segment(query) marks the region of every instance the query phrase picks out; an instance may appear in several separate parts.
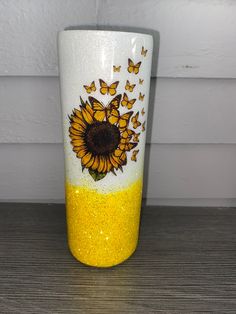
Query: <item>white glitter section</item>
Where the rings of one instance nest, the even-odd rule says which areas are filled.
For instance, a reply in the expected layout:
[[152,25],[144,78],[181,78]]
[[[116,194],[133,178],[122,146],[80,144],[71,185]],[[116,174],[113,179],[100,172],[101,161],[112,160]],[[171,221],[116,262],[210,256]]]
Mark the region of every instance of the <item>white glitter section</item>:
[[[153,45],[151,36],[147,35],[132,33],[105,31],[65,31],[60,33],[58,39],[61,93],[61,97],[63,117],[64,141],[66,174],[66,178],[71,184],[78,185],[85,185],[103,192],[107,192],[114,191],[129,185],[138,179],[142,175],[143,169],[144,153],[146,132],[141,131],[141,127],[134,131],[140,133],[139,144],[135,149],[139,149],[136,163],[130,160],[133,151],[127,153],[128,160],[127,165],[123,167],[123,173],[119,170],[116,177],[113,173],[108,173],[105,178],[96,183],[89,174],[87,168],[82,172],[81,163],[72,150],[68,131],[69,127],[69,121],[68,117],[74,108],[78,108],[80,104],[80,95],[85,101],[89,96],[82,85],[90,85],[91,81],[95,81],[97,91],[90,95],[107,105],[113,97],[109,95],[103,96],[100,92],[99,78],[103,79],[106,83],[110,84],[118,80],[120,82],[117,90],[117,94],[126,92],[130,99],[137,98],[136,102],[131,110],[135,112],[139,111],[139,121],[142,123],[147,120],[151,65],[152,47]],[[132,59],[134,63],[142,62],[139,73],[136,75],[127,71],[128,62],[128,58]],[[125,90],[126,79],[132,84],[136,84],[134,91],[131,93]],[[146,58],[141,55],[142,46],[148,50]],[[113,65],[121,66],[120,72],[113,72]],[[139,92],[145,95],[144,101],[138,100]],[[123,113],[128,110],[120,105],[120,112]],[[143,85],[139,85],[139,78],[144,79]],[[140,115],[143,107],[145,111],[145,116]]]

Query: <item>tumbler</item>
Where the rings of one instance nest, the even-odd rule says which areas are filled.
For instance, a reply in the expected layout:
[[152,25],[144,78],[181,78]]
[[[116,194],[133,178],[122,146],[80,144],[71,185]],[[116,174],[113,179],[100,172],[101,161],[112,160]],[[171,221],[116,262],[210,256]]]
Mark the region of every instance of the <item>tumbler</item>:
[[87,265],[99,267],[108,267],[116,265],[130,257],[136,248],[139,235],[140,216],[142,196],[143,174],[150,80],[153,42],[152,36],[138,33],[94,30],[67,30],[59,33],[58,38],[59,67],[64,141],[65,173],[65,190],[68,243],[72,255],[81,262]]

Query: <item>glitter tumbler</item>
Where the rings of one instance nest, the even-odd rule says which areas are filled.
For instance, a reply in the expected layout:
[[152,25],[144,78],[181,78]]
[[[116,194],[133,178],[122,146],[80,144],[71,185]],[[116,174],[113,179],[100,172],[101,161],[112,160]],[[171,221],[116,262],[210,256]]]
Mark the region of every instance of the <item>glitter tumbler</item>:
[[60,78],[64,141],[65,173],[66,213],[67,220],[68,242],[71,253],[76,259],[85,264],[100,267],[107,267],[119,264],[125,260],[135,251],[138,241],[142,192],[143,173],[150,79],[153,41],[151,35],[124,32],[87,30],[68,30],[59,33],[58,40]]

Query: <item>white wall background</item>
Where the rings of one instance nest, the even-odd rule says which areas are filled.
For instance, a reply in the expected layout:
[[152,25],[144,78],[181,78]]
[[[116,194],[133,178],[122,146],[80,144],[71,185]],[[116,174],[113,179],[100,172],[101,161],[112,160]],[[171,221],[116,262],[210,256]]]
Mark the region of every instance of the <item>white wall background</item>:
[[139,30],[145,28],[154,35],[156,44],[153,65],[149,123],[150,128],[148,136],[146,174],[144,194],[149,204],[196,205],[208,205],[221,206],[236,205],[236,36],[236,2],[232,0],[121,0],[117,1],[107,0],[38,0],[0,0],[0,152],[0,200],[49,201],[61,202],[64,198],[63,175],[64,170],[57,61],[56,42],[57,32],[71,25],[84,27],[107,28]]

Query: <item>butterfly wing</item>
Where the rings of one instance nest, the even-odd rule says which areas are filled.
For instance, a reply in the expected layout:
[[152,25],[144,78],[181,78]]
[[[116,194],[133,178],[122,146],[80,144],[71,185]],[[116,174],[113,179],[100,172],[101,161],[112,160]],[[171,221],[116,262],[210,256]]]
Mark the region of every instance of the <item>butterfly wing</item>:
[[142,54],[145,58],[147,53],[147,48],[146,51],[142,45],[141,56]]
[[84,85],[83,86],[88,94],[90,94],[92,91],[90,87],[91,86]]
[[136,85],[137,84],[134,84],[129,86],[129,91],[132,92],[133,92],[134,88]]
[[136,157],[139,151],[140,150],[134,150],[132,155],[131,158],[132,161],[137,161],[137,158]]
[[127,69],[129,73],[132,73],[134,69],[134,63],[133,62],[129,57],[128,62],[128,68]]
[[99,79],[100,86],[100,90],[101,94],[105,95],[106,94],[107,94],[109,89],[107,84],[101,79]]
[[133,106],[136,101],[136,99],[132,99],[128,101],[127,109],[128,107],[128,109],[132,109]]
[[128,97],[126,93],[124,93],[123,98],[121,102],[121,105],[124,107],[126,107],[128,103]]
[[120,72],[121,66],[117,66],[117,68],[114,64],[113,66],[113,71],[116,72]]
[[118,110],[114,109],[111,109],[109,112],[108,121],[112,124],[116,124],[119,120],[120,117],[119,114]]
[[139,100],[143,101],[145,96],[145,94],[142,95],[140,92],[139,96]]
[[128,90],[129,90],[130,82],[127,80],[126,82],[125,89]]
[[92,107],[94,111],[94,118],[98,121],[103,121],[106,115],[106,113],[104,105],[95,98],[90,96],[89,98],[88,96],[89,102],[90,102]]
[[92,92],[93,90],[95,93],[96,90],[95,81],[93,81],[90,86]]
[[128,151],[132,150],[134,148],[139,144],[135,143],[127,143],[125,146],[125,150]]
[[112,99],[108,105],[108,108],[113,109],[111,108],[117,109],[119,108],[122,95],[120,94],[118,95]]
[[144,133],[145,129],[145,121],[142,125],[142,130]]
[[134,67],[133,73],[134,72],[136,74],[140,73],[139,72],[139,69],[141,65],[141,62],[138,62]]
[[119,84],[119,81],[117,81],[113,83],[108,87],[108,94],[109,92],[111,96],[114,96],[116,93],[116,89]]
[[128,112],[124,114],[121,117],[120,115],[119,124],[119,128],[122,130],[126,128],[127,128],[127,127],[129,123],[131,115],[132,117],[133,111],[129,111],[131,112]]

